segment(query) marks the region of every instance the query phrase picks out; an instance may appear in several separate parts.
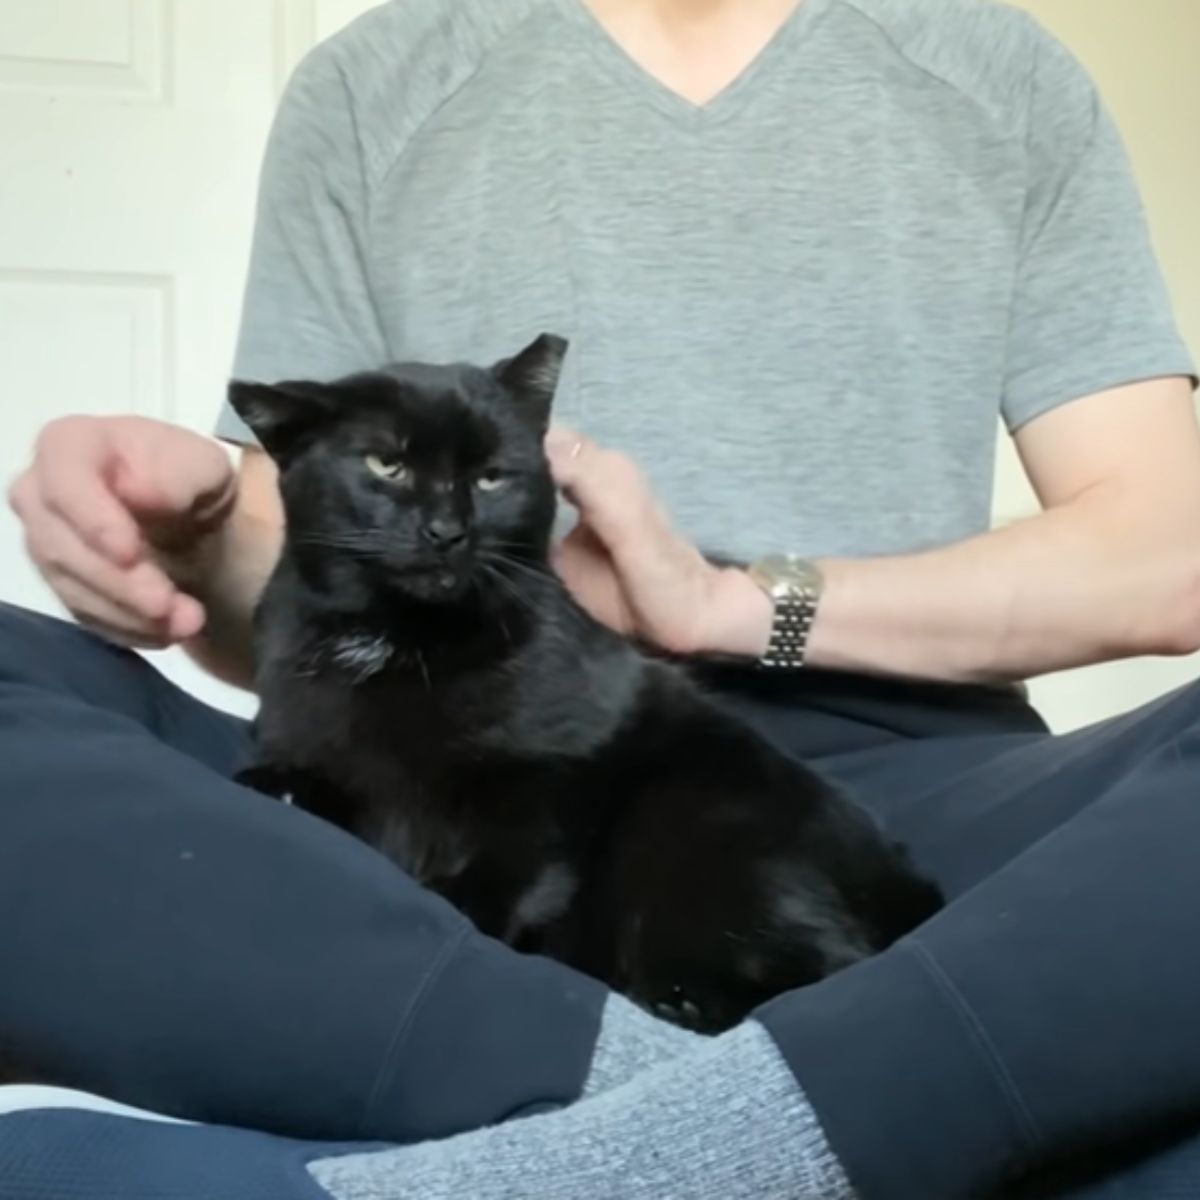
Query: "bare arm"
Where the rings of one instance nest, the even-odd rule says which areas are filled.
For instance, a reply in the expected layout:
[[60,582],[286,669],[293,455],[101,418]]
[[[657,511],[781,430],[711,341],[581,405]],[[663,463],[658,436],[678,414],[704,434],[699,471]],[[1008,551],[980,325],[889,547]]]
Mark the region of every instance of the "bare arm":
[[[865,560],[835,559],[821,562],[828,582],[811,635],[809,660],[814,666],[960,681],[1007,681],[1125,656],[1187,653],[1200,648],[1200,437],[1188,381],[1177,377],[1141,382],[1074,401],[1026,424],[1016,443],[1045,511],[1017,524],[930,552]],[[560,554],[559,567],[571,588],[599,619],[676,652],[757,657],[766,647],[772,613],[765,596],[742,570],[714,568],[676,534],[629,460],[571,435],[550,444],[558,479],[581,510],[583,530]]]
[[249,690],[253,681],[252,622],[253,609],[278,557],[283,535],[283,513],[277,490],[277,473],[274,463],[262,450],[246,447],[241,453],[236,504],[226,524],[203,546],[195,559],[172,573],[187,576],[187,585],[202,603],[207,617],[201,633],[184,644],[188,653],[200,666],[223,681]]
[[[1172,655],[1200,650],[1200,436],[1188,381],[1171,378],[1140,383],[1077,400],[1033,421],[1016,434],[1017,449],[1045,511],[1022,521],[964,542],[920,554],[861,560],[835,559],[821,562],[828,582],[810,638],[810,662],[815,666],[965,681],[1005,681],[1141,654]],[[757,655],[767,643],[769,614],[748,580],[725,582],[726,607],[717,619],[717,650]]]

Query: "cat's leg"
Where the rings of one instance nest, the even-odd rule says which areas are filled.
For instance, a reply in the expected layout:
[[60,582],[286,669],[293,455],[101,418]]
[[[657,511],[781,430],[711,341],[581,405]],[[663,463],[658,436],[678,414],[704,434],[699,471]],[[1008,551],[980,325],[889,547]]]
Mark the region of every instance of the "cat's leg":
[[329,785],[325,779],[306,769],[266,762],[260,762],[245,768],[236,774],[233,782],[276,800],[290,807],[295,807],[349,832],[358,833],[358,809],[341,789]]
[[480,931],[503,942],[524,953],[549,953],[553,958],[554,935],[568,918],[579,890],[579,874],[565,859],[553,857],[531,862],[525,855],[510,857],[500,854],[488,853],[454,876],[431,880],[430,885],[470,918]]
[[723,745],[714,738],[645,782],[628,806],[605,871],[599,926],[605,917],[615,943],[608,982],[662,1018],[709,1033],[728,1029],[775,995],[815,983],[874,954],[941,908],[941,896],[892,848],[869,817],[815,777],[752,736],[726,729]]
[[262,794],[282,801],[289,804],[294,803],[297,783],[294,773],[285,768],[263,763],[257,763],[243,769],[235,774],[233,782]]

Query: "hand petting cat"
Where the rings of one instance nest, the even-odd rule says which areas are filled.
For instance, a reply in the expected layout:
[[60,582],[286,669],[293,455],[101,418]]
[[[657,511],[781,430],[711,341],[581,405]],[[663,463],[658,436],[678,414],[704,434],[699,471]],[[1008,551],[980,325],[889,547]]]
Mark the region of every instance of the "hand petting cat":
[[676,530],[635,462],[568,429],[555,426],[546,437],[546,451],[557,486],[579,515],[578,524],[554,550],[554,567],[578,602],[596,619],[623,634],[672,654],[755,658],[764,652],[770,635],[771,601],[741,569],[716,566]]

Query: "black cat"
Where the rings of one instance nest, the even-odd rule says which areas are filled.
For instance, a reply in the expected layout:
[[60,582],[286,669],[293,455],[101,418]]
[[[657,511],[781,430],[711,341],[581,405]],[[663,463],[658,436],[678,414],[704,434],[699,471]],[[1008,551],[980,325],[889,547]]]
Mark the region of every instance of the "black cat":
[[405,364],[331,383],[232,384],[231,402],[279,465],[287,528],[285,549],[256,612],[259,762],[246,779],[358,835],[463,910],[480,929],[521,949],[557,958],[591,974],[664,1017],[705,1032],[726,1028],[776,993],[812,982],[878,951],[937,911],[942,899],[859,809],[712,703],[682,668],[647,656],[582,612],[547,565],[556,496],[542,446],[566,342],[548,335],[494,368]]

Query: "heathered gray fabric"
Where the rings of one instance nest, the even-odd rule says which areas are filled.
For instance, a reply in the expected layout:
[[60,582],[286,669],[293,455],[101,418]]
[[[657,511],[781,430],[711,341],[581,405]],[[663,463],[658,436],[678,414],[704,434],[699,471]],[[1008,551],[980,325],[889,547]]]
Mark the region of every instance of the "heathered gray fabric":
[[[545,328],[572,338],[557,416],[640,460],[681,527],[710,551],[877,554],[947,542],[987,528],[998,414],[1012,429],[1075,397],[1147,376],[1193,370],[1177,333],[1120,139],[1082,68],[1024,13],[984,0],[805,0],[755,65],[711,105],[696,109],[639,71],[577,0],[393,0],[317,49],[293,76],[270,142],[236,371],[242,377],[331,376],[400,358],[489,360],[510,353]],[[228,411],[219,432],[244,441],[249,434]]]
[[616,993],[611,993],[607,999],[599,1033],[583,1092],[586,1098],[621,1085],[643,1072],[679,1057],[705,1044],[707,1039],[654,1017]]
[[532,1117],[440,1142],[313,1163],[309,1168],[318,1183],[339,1200],[719,1200],[852,1200],[853,1190],[831,1152],[817,1120],[768,1034],[752,1021],[673,1062],[646,1073],[622,1087],[553,1114]]

